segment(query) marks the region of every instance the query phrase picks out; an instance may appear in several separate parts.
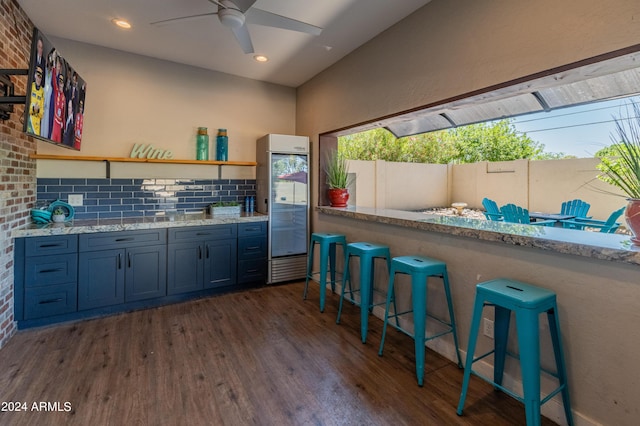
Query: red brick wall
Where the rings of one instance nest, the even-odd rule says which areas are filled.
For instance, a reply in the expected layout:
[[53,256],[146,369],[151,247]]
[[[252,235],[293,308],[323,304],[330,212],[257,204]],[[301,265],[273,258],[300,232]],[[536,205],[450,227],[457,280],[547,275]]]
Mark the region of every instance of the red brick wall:
[[[36,142],[22,132],[24,105],[15,105],[9,120],[0,121],[0,347],[2,347],[15,332],[14,311],[13,267],[14,245],[11,236],[12,229],[26,225],[29,221],[29,211],[35,201],[36,177],[36,164],[28,157],[36,151]],[[29,54],[33,26],[30,20],[15,0],[0,0],[0,69],[28,69]],[[16,96],[25,94],[26,76],[12,76]]]

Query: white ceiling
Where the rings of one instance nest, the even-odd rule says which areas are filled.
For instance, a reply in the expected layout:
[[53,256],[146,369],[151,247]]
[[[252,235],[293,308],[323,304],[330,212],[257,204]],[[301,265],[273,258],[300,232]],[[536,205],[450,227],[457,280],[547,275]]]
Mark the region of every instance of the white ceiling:
[[[38,28],[46,35],[69,39],[236,75],[293,87],[299,86],[352,51],[424,5],[431,0],[257,0],[254,7],[311,24],[325,29],[319,36],[248,24],[256,54],[268,55],[269,62],[257,63],[251,54],[244,54],[230,30],[219,22],[217,16],[212,16],[157,25],[149,25],[153,22],[177,17],[217,11],[217,6],[207,0],[59,0],[52,1],[31,0],[17,0],[20,5]],[[129,30],[118,29],[110,22],[114,18],[126,18],[134,27]]]

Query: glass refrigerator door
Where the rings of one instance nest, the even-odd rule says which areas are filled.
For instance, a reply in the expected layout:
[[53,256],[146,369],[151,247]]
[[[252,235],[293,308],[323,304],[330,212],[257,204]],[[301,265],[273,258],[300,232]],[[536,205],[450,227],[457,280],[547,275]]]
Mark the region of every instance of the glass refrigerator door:
[[271,153],[271,180],[272,184],[271,191],[271,256],[276,257],[306,254],[307,248],[308,168],[308,155],[292,154],[281,154]]

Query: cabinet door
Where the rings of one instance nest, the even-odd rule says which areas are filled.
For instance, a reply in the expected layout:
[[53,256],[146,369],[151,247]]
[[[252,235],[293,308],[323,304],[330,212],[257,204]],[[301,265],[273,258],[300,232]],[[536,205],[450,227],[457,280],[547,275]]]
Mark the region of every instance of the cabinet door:
[[236,284],[237,248],[237,239],[228,239],[226,240],[209,240],[204,242],[204,288],[211,288],[231,286]]
[[167,293],[170,295],[199,290],[203,288],[203,258],[204,256],[202,243],[196,242],[187,242],[183,243],[174,243],[168,245],[167,264]]
[[130,248],[126,250],[125,297],[126,302],[141,300],[165,296],[167,291],[166,280],[166,246],[150,246],[142,247]]
[[112,249],[114,250],[107,250],[79,253],[78,301],[78,309],[81,310],[114,305],[124,303],[125,263],[125,250]]

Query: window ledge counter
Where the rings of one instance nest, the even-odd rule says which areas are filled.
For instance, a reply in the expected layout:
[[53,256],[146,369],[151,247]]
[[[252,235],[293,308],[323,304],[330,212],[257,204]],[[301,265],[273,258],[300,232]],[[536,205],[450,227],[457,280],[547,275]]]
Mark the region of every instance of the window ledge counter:
[[74,220],[62,223],[30,224],[12,231],[11,236],[14,238],[59,235],[122,231],[193,226],[199,226],[267,221],[269,216],[258,213],[242,213],[238,215],[229,215],[213,216],[202,213],[188,214],[173,214],[135,218],[83,220]]
[[598,233],[566,229],[555,227],[535,226],[447,216],[433,215],[407,211],[361,207],[336,208],[321,206],[315,210],[322,214],[348,218],[364,221],[397,226],[494,242],[523,247],[529,247],[554,252],[636,265],[640,265],[640,247],[634,246],[627,235]]

